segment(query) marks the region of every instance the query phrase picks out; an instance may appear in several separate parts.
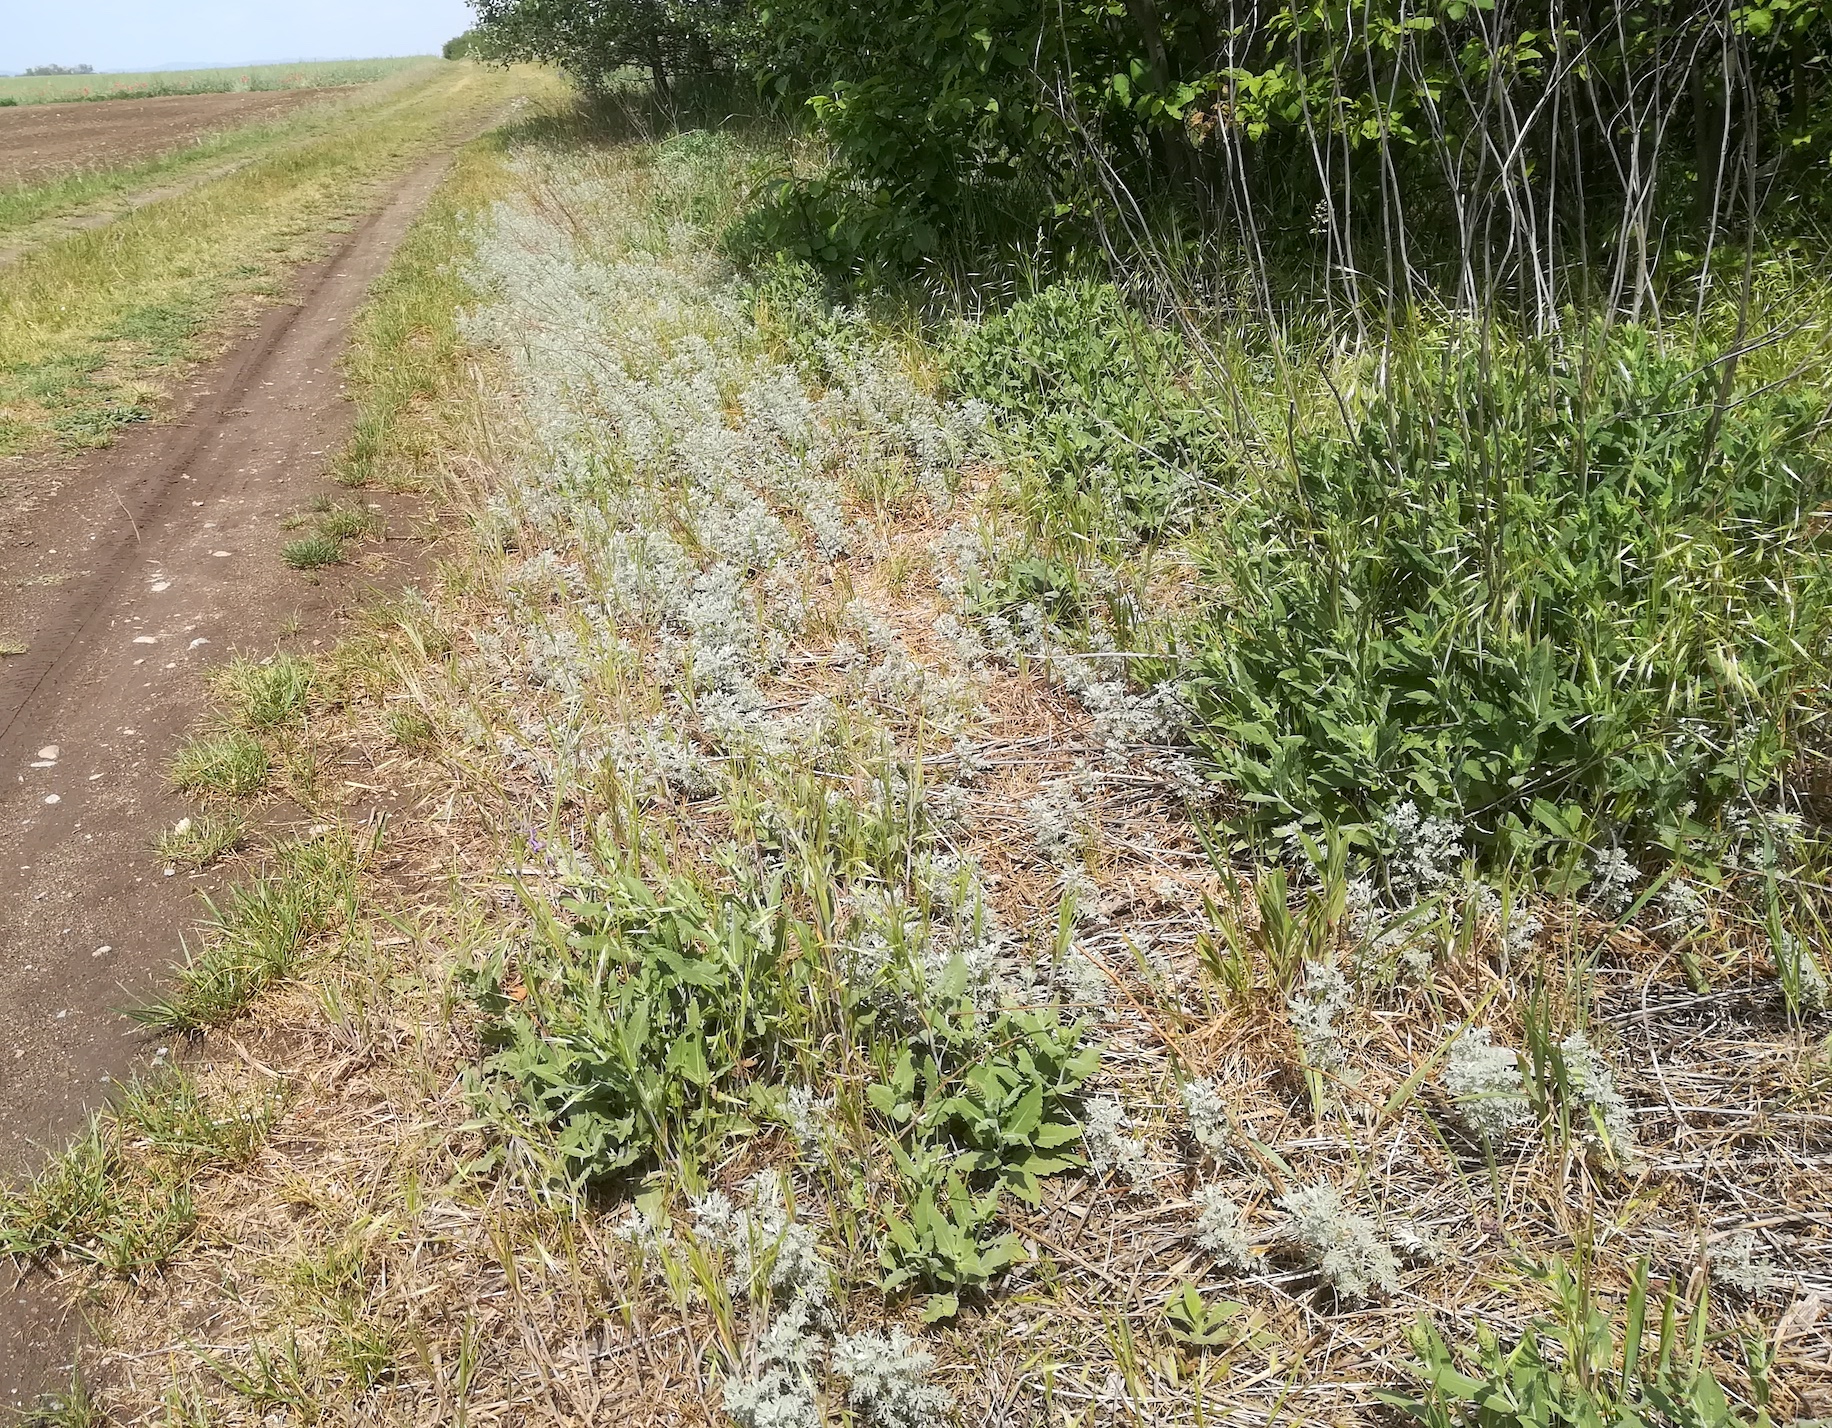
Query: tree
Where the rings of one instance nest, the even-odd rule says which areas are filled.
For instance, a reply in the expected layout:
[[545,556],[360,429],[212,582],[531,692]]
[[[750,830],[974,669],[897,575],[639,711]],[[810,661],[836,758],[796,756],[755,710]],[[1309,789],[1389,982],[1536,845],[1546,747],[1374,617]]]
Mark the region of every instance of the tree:
[[699,78],[725,69],[728,42],[745,10],[743,0],[471,0],[478,18],[479,51],[499,59],[553,63],[565,69],[589,93],[601,91],[615,72],[632,67],[647,69],[658,96],[668,98],[679,80]]

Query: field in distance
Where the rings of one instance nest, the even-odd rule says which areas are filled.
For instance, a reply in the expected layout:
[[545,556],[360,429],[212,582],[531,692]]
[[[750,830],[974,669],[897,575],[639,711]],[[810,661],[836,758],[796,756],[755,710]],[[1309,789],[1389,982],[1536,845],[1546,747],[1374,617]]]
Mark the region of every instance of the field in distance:
[[[0,185],[34,186],[64,175],[80,176],[140,163],[160,155],[191,157],[184,149],[233,126],[275,122],[304,106],[326,103],[325,97],[312,89],[280,92],[202,93],[104,106],[58,104],[0,108]],[[0,198],[0,230],[10,226],[6,221],[22,194]]]
[[338,87],[369,83],[425,60],[426,56],[326,61],[138,73],[77,74],[0,77],[0,105],[235,92]]

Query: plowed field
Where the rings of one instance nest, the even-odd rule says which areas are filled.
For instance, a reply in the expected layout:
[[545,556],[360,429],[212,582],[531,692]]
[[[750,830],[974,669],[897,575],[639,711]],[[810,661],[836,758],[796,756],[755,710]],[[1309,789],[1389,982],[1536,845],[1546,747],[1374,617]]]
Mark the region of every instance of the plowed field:
[[73,170],[131,163],[176,148],[215,130],[279,116],[326,97],[317,89],[157,97],[139,100],[24,105],[0,109],[0,184],[30,183]]

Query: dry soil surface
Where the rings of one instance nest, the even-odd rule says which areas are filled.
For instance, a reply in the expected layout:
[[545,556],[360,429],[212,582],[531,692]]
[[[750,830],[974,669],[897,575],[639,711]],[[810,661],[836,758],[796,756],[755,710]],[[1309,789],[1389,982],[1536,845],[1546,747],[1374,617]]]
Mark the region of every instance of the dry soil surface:
[[[371,588],[397,589],[417,566],[412,511],[380,496],[391,537],[361,566],[315,581],[288,570],[279,557],[283,519],[331,487],[325,470],[351,419],[336,367],[353,314],[444,170],[444,156],[416,170],[330,260],[301,273],[294,303],[271,310],[249,335],[177,397],[178,416],[59,470],[0,467],[0,621],[29,640],[26,655],[0,660],[0,1180],[29,1173],[158,1043],[136,1032],[120,1011],[159,984],[199,912],[192,879],[166,874],[150,850],[158,831],[194,809],[166,783],[169,761],[204,708],[204,671],[236,650],[268,654],[280,640],[307,647],[336,639],[339,619]],[[59,1294],[0,1265],[0,1409],[62,1383],[73,1331]],[[74,107],[112,112],[137,107],[129,100]]]
[[0,108],[0,185],[38,182],[72,170],[123,165],[152,157],[216,130],[278,116],[323,99],[332,91],[304,89],[27,105]]

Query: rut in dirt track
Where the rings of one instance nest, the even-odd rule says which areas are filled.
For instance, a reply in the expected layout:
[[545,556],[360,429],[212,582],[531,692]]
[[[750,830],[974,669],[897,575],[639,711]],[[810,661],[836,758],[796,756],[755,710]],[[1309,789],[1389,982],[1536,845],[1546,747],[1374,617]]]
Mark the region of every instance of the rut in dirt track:
[[[332,258],[303,272],[297,303],[270,311],[255,332],[177,396],[182,415],[173,423],[140,430],[90,461],[11,532],[0,532],[0,622],[30,639],[29,654],[0,662],[0,1048],[0,1178],[30,1173],[48,1148],[65,1142],[149,1046],[120,1012],[161,983],[198,911],[189,879],[164,876],[150,849],[157,832],[192,810],[165,782],[170,759],[204,708],[203,671],[235,649],[267,653],[284,634],[307,645],[332,634],[334,612],[350,581],[305,585],[278,557],[283,518],[326,489],[325,471],[352,418],[336,368],[353,317],[451,158],[445,152],[410,174]],[[0,1270],[0,1408],[59,1385],[67,1387],[71,1333],[52,1292]]]

